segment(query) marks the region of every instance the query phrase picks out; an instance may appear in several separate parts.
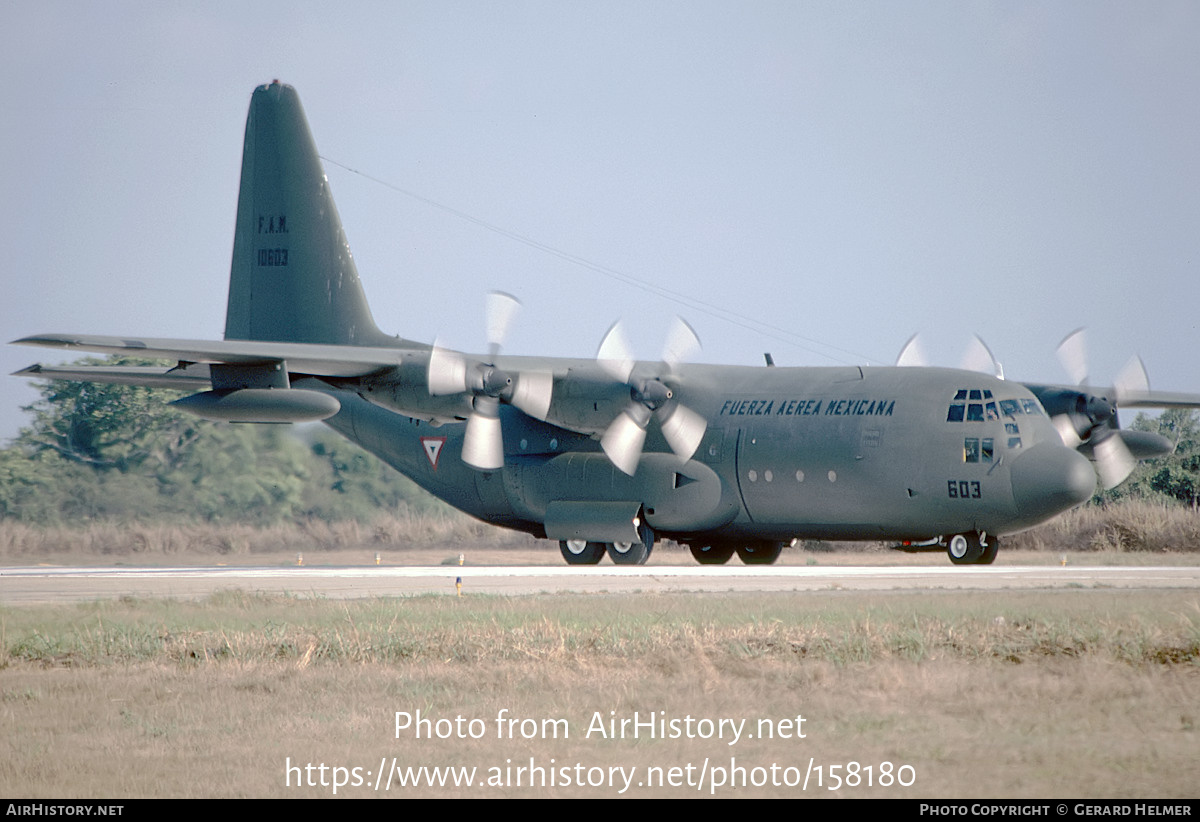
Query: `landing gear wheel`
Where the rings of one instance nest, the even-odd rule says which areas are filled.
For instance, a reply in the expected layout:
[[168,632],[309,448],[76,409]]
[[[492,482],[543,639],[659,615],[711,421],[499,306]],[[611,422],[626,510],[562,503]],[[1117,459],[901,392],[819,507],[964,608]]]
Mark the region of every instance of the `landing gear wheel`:
[[735,545],[727,543],[717,543],[712,545],[690,545],[689,548],[695,560],[701,564],[710,565],[724,564],[728,562],[735,552]]
[[958,534],[951,537],[947,544],[947,553],[952,563],[961,565],[979,563],[984,552],[984,547],[980,539],[980,535],[976,533]]
[[999,542],[998,538],[994,536],[984,536],[983,550],[977,564],[992,564],[998,555]]
[[571,565],[594,565],[600,562],[606,551],[605,543],[580,540],[561,540],[560,545],[560,550],[565,561]]
[[643,523],[638,526],[639,542],[615,542],[607,545],[607,551],[614,564],[623,565],[644,565],[650,556],[655,539],[654,531],[648,526]]
[[779,557],[784,546],[781,542],[758,542],[737,546],[737,552],[742,562],[747,565],[760,565],[773,564]]

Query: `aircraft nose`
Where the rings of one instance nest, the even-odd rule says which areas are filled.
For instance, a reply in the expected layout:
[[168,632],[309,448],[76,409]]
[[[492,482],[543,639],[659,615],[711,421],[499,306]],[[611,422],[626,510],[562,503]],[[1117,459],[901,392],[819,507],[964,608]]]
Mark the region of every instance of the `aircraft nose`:
[[1096,476],[1090,461],[1075,450],[1050,442],[1043,442],[1031,448],[1014,461],[1011,473],[1013,497],[1022,514],[1043,517],[1067,510],[1090,499],[1095,490]]

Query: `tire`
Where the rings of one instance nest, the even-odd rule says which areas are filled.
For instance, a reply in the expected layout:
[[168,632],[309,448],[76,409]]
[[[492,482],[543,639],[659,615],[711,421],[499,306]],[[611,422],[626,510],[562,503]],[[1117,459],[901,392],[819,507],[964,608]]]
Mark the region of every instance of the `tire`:
[[947,543],[947,554],[952,563],[957,565],[978,564],[984,552],[984,547],[977,533],[953,535]]
[[766,565],[775,563],[783,550],[784,544],[779,542],[759,542],[737,546],[737,552],[742,562],[747,565]]
[[560,550],[565,561],[570,565],[595,565],[604,557],[606,549],[605,543],[580,540],[561,540],[560,545]]
[[654,531],[643,522],[638,526],[639,542],[623,542],[611,543],[607,545],[607,551],[614,564],[623,565],[644,565],[650,556],[655,539]]
[[704,565],[715,565],[728,563],[735,551],[735,546],[728,543],[718,543],[711,545],[690,545],[689,550],[697,562]]
[[994,562],[998,553],[999,541],[997,537],[993,536],[984,537],[983,548],[978,564],[990,565]]

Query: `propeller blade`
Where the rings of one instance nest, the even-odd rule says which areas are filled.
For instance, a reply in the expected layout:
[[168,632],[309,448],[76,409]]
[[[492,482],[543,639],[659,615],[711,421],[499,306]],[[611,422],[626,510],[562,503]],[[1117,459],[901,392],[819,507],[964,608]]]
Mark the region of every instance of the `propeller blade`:
[[663,434],[674,453],[685,462],[692,458],[700,444],[706,431],[707,423],[703,417],[689,408],[677,402],[670,402],[661,407],[656,413]]
[[503,467],[504,461],[502,431],[499,416],[499,399],[487,396],[477,396],[474,400],[474,410],[468,420],[462,448],[462,458],[465,463],[481,470],[497,470]]
[[1074,384],[1083,386],[1088,384],[1089,373],[1086,349],[1086,332],[1084,328],[1079,328],[1072,332],[1060,342],[1056,352],[1060,362]]
[[602,449],[616,467],[629,476],[635,475],[646,435],[646,427],[652,414],[642,403],[634,401],[630,403],[608,427],[601,439]]
[[904,345],[901,350],[897,358],[895,365],[899,367],[923,367],[927,365],[927,360],[920,346],[919,340],[920,332],[912,335]]
[[1118,404],[1124,400],[1150,396],[1150,386],[1148,376],[1143,362],[1139,356],[1135,356],[1127,363],[1117,375],[1114,386]]
[[693,328],[681,317],[676,316],[668,333],[661,359],[667,364],[669,371],[674,371],[677,365],[689,359],[701,349],[701,343]]
[[603,339],[597,353],[597,359],[600,365],[611,377],[619,382],[627,383],[634,366],[634,361],[628,341],[620,321],[616,321],[610,328]]
[[515,297],[504,292],[494,291],[487,293],[485,301],[485,324],[490,357],[494,360],[508,335],[512,322],[520,308],[521,304]]
[[1135,459],[1119,434],[1115,433],[1097,442],[1093,447],[1096,467],[1104,489],[1109,490],[1115,487],[1125,480],[1133,470],[1136,464]]
[[516,383],[509,400],[511,404],[530,416],[545,421],[549,414],[553,390],[553,374],[548,372],[521,372],[517,375]]
[[434,396],[439,396],[465,392],[467,388],[467,363],[465,358],[457,352],[442,348],[435,344],[431,351],[427,372],[428,392]]
[[1083,442],[1078,432],[1070,415],[1066,414],[1060,414],[1053,417],[1051,421],[1058,433],[1064,445],[1069,448],[1077,449]]
[[1003,379],[1003,371],[990,349],[979,335],[974,335],[971,344],[963,356],[961,366],[964,370],[968,370],[991,374],[999,378]]

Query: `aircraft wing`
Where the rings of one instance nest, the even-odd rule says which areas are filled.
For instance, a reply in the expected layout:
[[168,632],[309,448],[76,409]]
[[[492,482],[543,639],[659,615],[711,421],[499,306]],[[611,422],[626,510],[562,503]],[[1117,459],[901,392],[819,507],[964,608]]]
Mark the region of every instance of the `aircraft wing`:
[[1120,396],[1119,401],[1120,407],[1131,408],[1200,408],[1200,394],[1154,391],[1136,392]]
[[1122,390],[1110,388],[1032,383],[1022,383],[1039,396],[1047,392],[1069,394],[1082,393],[1087,394],[1108,392],[1110,397],[1115,391],[1115,398],[1120,408],[1200,408],[1200,394],[1151,390]]
[[[15,339],[14,344],[169,359],[185,363],[202,363],[247,364],[286,360],[287,371],[318,376],[351,378],[363,376],[400,363],[403,350],[424,349],[429,347],[396,337],[396,347],[370,347],[284,342],[270,342],[237,340],[209,341],[161,338],[128,338],[92,335],[67,335],[47,334]],[[49,377],[48,366],[33,366],[42,370],[36,373],[27,369],[16,373],[27,376],[117,382],[122,370],[108,367],[106,381],[91,375],[101,373],[90,368],[75,367],[81,376],[69,376],[64,369]],[[131,379],[138,377],[132,371],[125,375]]]
[[198,391],[207,390],[211,384],[208,364],[194,364],[184,367],[124,366],[59,366],[35,364],[14,373],[13,375],[39,379],[80,381],[129,385],[185,391]]

